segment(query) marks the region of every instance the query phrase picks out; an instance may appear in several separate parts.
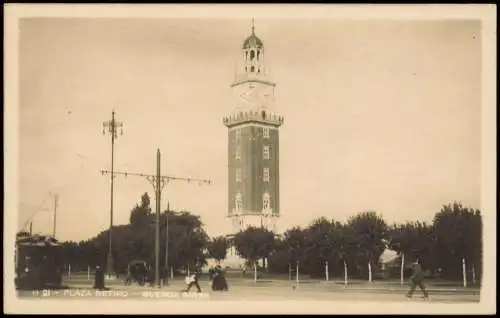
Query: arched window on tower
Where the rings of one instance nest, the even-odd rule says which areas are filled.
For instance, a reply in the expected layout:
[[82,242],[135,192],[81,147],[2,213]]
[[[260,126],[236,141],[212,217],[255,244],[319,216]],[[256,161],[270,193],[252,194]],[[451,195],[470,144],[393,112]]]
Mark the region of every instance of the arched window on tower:
[[240,193],[237,193],[235,196],[235,208],[236,212],[241,212],[243,205],[242,198]]
[[255,56],[255,52],[256,51],[252,50],[250,52],[250,60],[254,60]]
[[270,197],[269,193],[265,192],[263,195],[263,212],[270,211],[271,208],[270,203]]
[[261,59],[260,58],[260,51],[257,51],[257,60]]
[[253,66],[251,66],[251,72],[254,72],[255,71],[255,67]]

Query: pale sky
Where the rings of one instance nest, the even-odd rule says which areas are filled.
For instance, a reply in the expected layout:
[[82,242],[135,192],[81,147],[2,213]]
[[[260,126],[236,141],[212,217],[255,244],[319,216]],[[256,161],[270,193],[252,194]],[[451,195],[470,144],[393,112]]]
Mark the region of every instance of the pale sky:
[[[264,42],[266,64],[277,84],[277,110],[286,118],[280,133],[280,161],[281,217],[277,224],[280,231],[295,225],[305,225],[320,215],[342,221],[357,213],[372,209],[383,215],[388,223],[415,220],[430,221],[443,205],[455,199],[472,208],[480,208],[481,160],[481,24],[472,20],[425,22],[257,19],[255,32]],[[251,33],[250,19],[155,19],[28,19],[20,22],[19,175],[19,220],[22,224],[39,207],[49,210],[39,212],[33,220],[33,231],[50,233],[52,226],[52,204],[49,191],[59,192],[57,235],[61,240],[80,240],[92,237],[109,226],[109,177],[100,175],[100,169],[110,169],[110,137],[102,135],[102,123],[110,119],[113,107],[124,128],[116,143],[115,168],[121,171],[154,173],[156,149],[162,150],[162,174],[211,179],[214,184],[207,186],[174,182],[163,192],[162,211],[169,200],[173,209],[185,209],[201,216],[209,236],[226,233],[231,229],[227,214],[227,131],[221,119],[234,106],[230,88],[243,40]],[[145,178],[118,176],[115,183],[115,224],[127,223],[131,210],[145,191],[154,196],[153,188]]]

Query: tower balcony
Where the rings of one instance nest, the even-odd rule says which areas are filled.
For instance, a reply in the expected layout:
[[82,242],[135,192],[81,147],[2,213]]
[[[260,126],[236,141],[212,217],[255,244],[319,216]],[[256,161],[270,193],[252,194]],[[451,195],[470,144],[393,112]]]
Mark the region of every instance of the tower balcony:
[[266,110],[256,111],[238,111],[234,113],[223,118],[223,124],[229,128],[233,126],[248,123],[262,123],[278,127],[282,125],[284,121],[284,117],[276,112],[271,112]]
[[[257,83],[261,83],[275,87],[277,85],[273,81],[271,77],[263,66],[261,66],[261,71],[259,74],[258,72],[244,71],[244,65],[243,68],[243,72],[237,74],[233,82],[230,86],[232,87],[246,83],[256,82]],[[247,65],[249,71],[252,65],[252,64]],[[254,66],[255,68],[259,65],[255,64]]]

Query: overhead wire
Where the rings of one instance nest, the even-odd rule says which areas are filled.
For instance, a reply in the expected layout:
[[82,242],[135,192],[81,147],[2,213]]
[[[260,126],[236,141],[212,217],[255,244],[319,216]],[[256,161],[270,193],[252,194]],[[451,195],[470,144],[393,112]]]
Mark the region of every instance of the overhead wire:
[[[22,225],[21,230],[25,230],[26,228],[33,220],[38,214],[39,212],[46,211],[50,210],[47,208],[41,208],[46,202],[51,195],[60,192],[60,191],[73,185],[73,184],[79,180],[76,178],[68,178],[70,181],[61,185],[53,190],[47,192],[46,196],[44,198],[39,204],[34,207],[34,211],[26,220]],[[90,158],[82,155],[78,153],[76,153],[77,156],[87,161],[87,165],[89,163],[94,166],[97,166],[96,162],[95,162]],[[66,175],[69,176],[75,173],[82,168],[82,162],[76,167],[74,168]],[[96,174],[99,173],[99,169],[96,169]]]

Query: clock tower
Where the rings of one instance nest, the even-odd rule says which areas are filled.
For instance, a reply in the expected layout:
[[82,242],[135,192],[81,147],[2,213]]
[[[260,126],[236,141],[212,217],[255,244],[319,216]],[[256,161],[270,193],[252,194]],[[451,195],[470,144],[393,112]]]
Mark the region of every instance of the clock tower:
[[223,118],[223,123],[228,129],[228,217],[232,220],[233,232],[237,232],[250,226],[263,227],[276,232],[276,221],[280,214],[279,187],[279,129],[283,122],[283,117],[275,111],[275,92],[276,84],[271,80],[265,65],[263,42],[255,35],[255,28],[252,24],[251,35],[244,40],[241,51],[241,62],[237,68],[234,81],[231,85],[234,98],[234,105],[232,111]]

